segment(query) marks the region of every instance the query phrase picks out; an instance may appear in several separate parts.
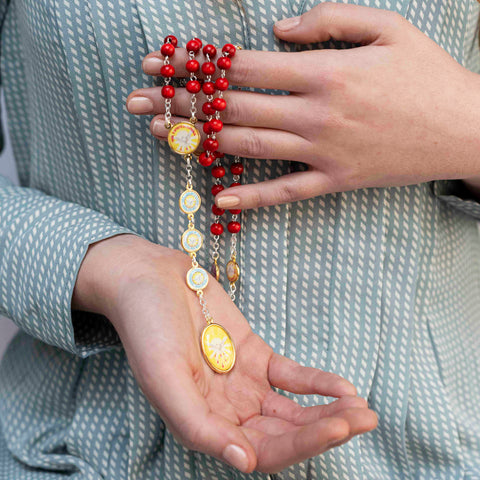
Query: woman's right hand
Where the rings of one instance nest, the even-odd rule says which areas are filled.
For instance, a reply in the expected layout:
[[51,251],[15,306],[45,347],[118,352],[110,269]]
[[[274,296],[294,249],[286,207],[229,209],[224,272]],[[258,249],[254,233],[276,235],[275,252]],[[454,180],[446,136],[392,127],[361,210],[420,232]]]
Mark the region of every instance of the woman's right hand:
[[[175,438],[188,449],[200,451],[232,465],[246,473],[254,471],[273,473],[344,443],[354,436],[371,430],[377,426],[377,415],[368,408],[365,400],[357,396],[354,385],[335,374],[304,366],[276,353],[256,334],[220,284],[211,276],[205,295],[210,313],[214,319],[228,330],[236,347],[236,364],[227,374],[214,373],[204,361],[199,342],[200,335],[206,323],[196,295],[186,286],[185,275],[191,264],[190,257],[182,252],[160,246],[134,235],[122,234],[98,242],[90,246],[80,269],[71,307],[104,314],[112,323],[119,335],[138,384]],[[298,394],[317,394],[341,398],[327,405],[302,407],[292,400],[274,391],[272,386]]]

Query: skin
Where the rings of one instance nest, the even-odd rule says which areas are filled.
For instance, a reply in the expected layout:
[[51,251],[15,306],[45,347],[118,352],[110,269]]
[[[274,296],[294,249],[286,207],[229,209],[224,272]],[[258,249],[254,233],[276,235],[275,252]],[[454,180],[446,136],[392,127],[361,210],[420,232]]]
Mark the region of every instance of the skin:
[[[236,467],[247,474],[255,470],[266,473],[273,473],[349,441],[353,436],[370,431],[377,426],[377,417],[351,383],[337,375],[301,365],[294,361],[278,354],[251,330],[248,322],[219,283],[211,277],[205,294],[211,315],[230,332],[236,347],[237,357],[234,368],[226,374],[217,374],[210,369],[203,358],[199,343],[201,333],[206,324],[197,296],[186,286],[185,275],[191,265],[191,258],[180,251],[163,247],[132,234],[120,234],[90,245],[79,271],[72,299],[72,308],[103,314],[109,319],[119,335],[135,378],[145,395],[176,439],[187,448],[205,453]],[[301,395],[316,394],[339,398],[330,404],[304,407],[274,391],[272,386]]]
[[[218,137],[223,152],[248,157],[307,162],[310,169],[252,185],[234,187],[239,208],[251,208],[299,200],[328,193],[359,188],[415,184],[436,179],[465,179],[465,185],[475,193],[480,182],[478,159],[480,144],[476,130],[479,123],[480,77],[466,70],[426,36],[396,13],[350,5],[322,3],[303,15],[296,27],[287,29],[276,26],[273,32],[284,41],[303,43],[323,41],[333,38],[363,45],[349,50],[321,50],[291,53],[238,51],[227,77],[232,85],[287,90],[288,96],[274,96],[242,91],[226,92],[227,110],[221,114],[225,125]],[[220,285],[210,277],[207,299],[211,314],[231,333],[237,348],[237,364],[227,376],[213,373],[203,360],[197,339],[205,324],[197,299],[185,284],[185,273],[192,263],[187,255],[149,242],[138,237],[122,234],[91,245],[80,269],[71,307],[106,314],[118,332],[137,381],[172,433],[185,447],[203,452],[236,466],[244,472],[258,471],[272,473],[316,455],[376,427],[378,419],[349,382],[333,374],[302,366],[277,354],[252,329]],[[154,115],[150,128],[157,139],[166,140],[164,124],[164,101],[157,87],[132,91],[126,103],[131,114]],[[272,386],[299,394],[320,394],[339,398],[331,404],[304,408],[272,390]],[[183,89],[177,89],[172,108],[174,122],[189,118],[189,94]],[[153,52],[144,58],[143,67],[146,74],[159,75],[163,59],[160,52]],[[186,51],[178,48],[172,61],[178,76],[185,76]],[[245,458],[225,453],[227,445],[239,446],[245,453]],[[232,193],[228,188],[216,196],[216,205]]]
[[[480,174],[478,125],[480,120],[480,77],[461,66],[440,47],[402,17],[394,12],[352,5],[322,3],[300,17],[297,27],[288,29],[274,28],[274,33],[283,40],[302,44],[333,39],[362,44],[357,48],[342,50],[320,50],[296,52],[237,51],[227,76],[232,85],[280,89],[290,92],[286,97],[240,91],[226,92],[227,108],[220,116],[225,125],[218,137],[221,151],[245,157],[300,161],[308,164],[308,172],[298,172],[252,185],[244,185],[224,190],[215,197],[216,204],[221,207],[223,198],[231,195],[238,198],[237,206],[244,209],[295,201],[329,193],[369,187],[400,186],[441,179],[463,179],[473,194],[477,195]],[[133,114],[154,114],[150,130],[159,140],[165,140],[168,133],[164,126],[164,103],[159,87],[134,90],[127,99],[127,108]],[[177,89],[172,110],[174,122],[189,118],[189,93],[184,89]],[[142,62],[146,74],[158,75],[164,59],[160,52],[151,52]],[[179,76],[185,76],[186,51],[178,48],[171,61]],[[134,100],[139,97],[147,99],[142,106]]]

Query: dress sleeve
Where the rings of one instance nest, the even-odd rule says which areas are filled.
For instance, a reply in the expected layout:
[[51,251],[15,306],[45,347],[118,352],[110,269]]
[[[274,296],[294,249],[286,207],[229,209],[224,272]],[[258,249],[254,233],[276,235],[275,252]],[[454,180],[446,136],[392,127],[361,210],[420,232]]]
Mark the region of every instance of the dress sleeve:
[[[25,186],[15,186],[12,181],[0,174],[0,314],[9,318],[22,330],[35,338],[84,358],[95,353],[112,348],[121,348],[119,337],[109,320],[102,315],[71,309],[71,301],[78,272],[90,244],[118,234],[127,233],[143,236],[117,223],[103,214],[78,204],[61,200],[36,189]],[[8,6],[8,0],[0,0],[0,33]],[[0,122],[0,153],[4,145],[4,130]]]
[[6,177],[0,176],[0,313],[11,319],[22,330],[42,341],[83,357],[114,347],[120,348],[120,341],[110,321],[102,315],[71,309],[71,302],[78,271],[85,256],[89,245],[103,239],[122,233],[139,234],[116,223],[104,214],[71,202],[66,202],[35,189],[15,186]]
[[461,180],[438,180],[430,182],[430,186],[434,196],[435,196],[441,201],[447,204],[458,211],[460,211],[480,221],[480,201],[474,198],[465,185]]

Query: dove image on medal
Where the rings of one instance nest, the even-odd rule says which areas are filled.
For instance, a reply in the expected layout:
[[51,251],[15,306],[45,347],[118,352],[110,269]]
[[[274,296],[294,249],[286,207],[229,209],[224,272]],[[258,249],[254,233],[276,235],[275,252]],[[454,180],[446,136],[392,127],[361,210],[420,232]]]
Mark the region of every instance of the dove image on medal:
[[196,150],[200,143],[201,138],[198,130],[191,122],[179,122],[170,129],[168,136],[168,141],[169,145],[174,152],[181,154],[191,154]]

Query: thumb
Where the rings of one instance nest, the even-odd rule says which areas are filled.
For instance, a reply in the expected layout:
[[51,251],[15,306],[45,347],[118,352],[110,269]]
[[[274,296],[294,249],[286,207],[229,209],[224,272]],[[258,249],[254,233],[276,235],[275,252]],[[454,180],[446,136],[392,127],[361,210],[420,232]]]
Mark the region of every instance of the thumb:
[[276,22],[274,26],[274,32],[276,36],[286,41],[303,44],[327,41],[331,39],[353,43],[359,43],[365,45],[374,43],[390,43],[399,23],[405,19],[395,12],[380,9],[349,4],[340,4],[327,2],[318,5],[300,16],[289,18]]

